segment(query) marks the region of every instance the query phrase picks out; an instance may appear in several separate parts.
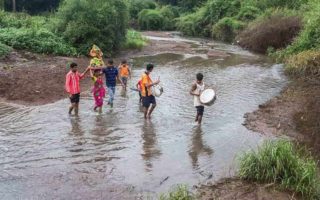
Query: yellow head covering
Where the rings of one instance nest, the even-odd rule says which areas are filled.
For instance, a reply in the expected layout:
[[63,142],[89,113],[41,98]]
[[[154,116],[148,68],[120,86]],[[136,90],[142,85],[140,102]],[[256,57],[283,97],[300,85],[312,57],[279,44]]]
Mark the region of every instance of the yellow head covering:
[[97,45],[93,45],[92,49],[90,51],[89,55],[92,57],[102,57],[103,56],[103,52],[101,50]]

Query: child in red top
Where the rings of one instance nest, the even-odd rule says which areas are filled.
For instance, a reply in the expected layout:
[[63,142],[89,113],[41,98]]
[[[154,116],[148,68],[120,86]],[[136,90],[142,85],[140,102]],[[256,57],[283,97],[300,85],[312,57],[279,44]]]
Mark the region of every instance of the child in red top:
[[95,112],[98,107],[99,109],[99,113],[103,112],[102,111],[103,101],[104,96],[105,98],[106,91],[104,87],[102,78],[102,74],[101,70],[96,70],[98,69],[94,70],[94,74],[91,69],[90,72],[90,74],[92,79],[94,83],[94,86],[92,90],[95,101],[95,105],[94,110]]

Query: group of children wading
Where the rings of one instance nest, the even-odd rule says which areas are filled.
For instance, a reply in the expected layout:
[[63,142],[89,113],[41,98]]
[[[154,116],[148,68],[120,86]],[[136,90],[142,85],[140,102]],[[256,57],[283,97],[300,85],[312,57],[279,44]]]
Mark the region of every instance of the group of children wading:
[[[113,60],[108,60],[106,67],[102,58],[103,54],[101,50],[94,44],[90,51],[90,55],[92,58],[89,65],[83,73],[79,73],[78,70],[77,64],[73,62],[69,65],[70,69],[66,76],[65,88],[69,96],[71,104],[69,111],[71,115],[73,110],[76,116],[78,115],[80,96],[80,80],[84,78],[86,73],[89,72],[93,83],[92,93],[95,101],[94,111],[101,113],[106,93],[109,96],[108,103],[112,109],[114,99],[117,81],[119,81],[124,89],[125,91],[127,88],[127,82],[130,77],[131,79],[131,71],[126,60],[122,61],[119,67],[114,66]],[[160,80],[152,81],[149,74],[153,71],[154,65],[152,64],[146,64],[146,70],[142,75],[136,86],[139,92],[140,100],[144,108],[144,119],[150,119],[153,111],[156,106],[156,99],[152,92],[152,87],[160,83]],[[200,101],[199,96],[205,87],[203,81],[203,75],[199,72],[196,76],[196,80],[193,84],[191,89],[190,94],[194,96],[194,105],[197,111],[196,120],[197,124],[201,124],[204,108]],[[103,75],[105,76],[106,89],[104,88]]]

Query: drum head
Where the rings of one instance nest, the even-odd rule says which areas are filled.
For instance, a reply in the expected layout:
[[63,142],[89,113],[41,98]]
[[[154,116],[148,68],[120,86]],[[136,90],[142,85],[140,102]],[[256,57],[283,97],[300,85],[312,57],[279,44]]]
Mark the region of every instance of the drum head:
[[207,104],[211,102],[215,99],[215,91],[212,89],[207,89],[203,91],[200,96],[200,102],[204,104]]
[[152,91],[154,96],[159,97],[160,97],[163,92],[163,88],[161,86],[157,85],[156,85],[152,87]]

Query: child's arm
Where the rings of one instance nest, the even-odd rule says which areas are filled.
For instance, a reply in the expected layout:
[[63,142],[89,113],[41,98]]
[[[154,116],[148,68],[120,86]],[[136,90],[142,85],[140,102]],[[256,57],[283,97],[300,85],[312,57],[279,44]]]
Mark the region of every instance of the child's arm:
[[195,83],[192,85],[192,87],[190,91],[190,95],[197,96],[201,96],[198,94],[194,93],[194,91],[195,91],[197,87]]
[[80,78],[81,80],[90,69],[90,71],[91,73],[90,66],[88,66],[84,72],[80,74]]
[[92,70],[90,70],[90,76],[92,79],[94,75],[93,74]]
[[131,78],[131,70],[129,66],[128,69],[130,80]]

